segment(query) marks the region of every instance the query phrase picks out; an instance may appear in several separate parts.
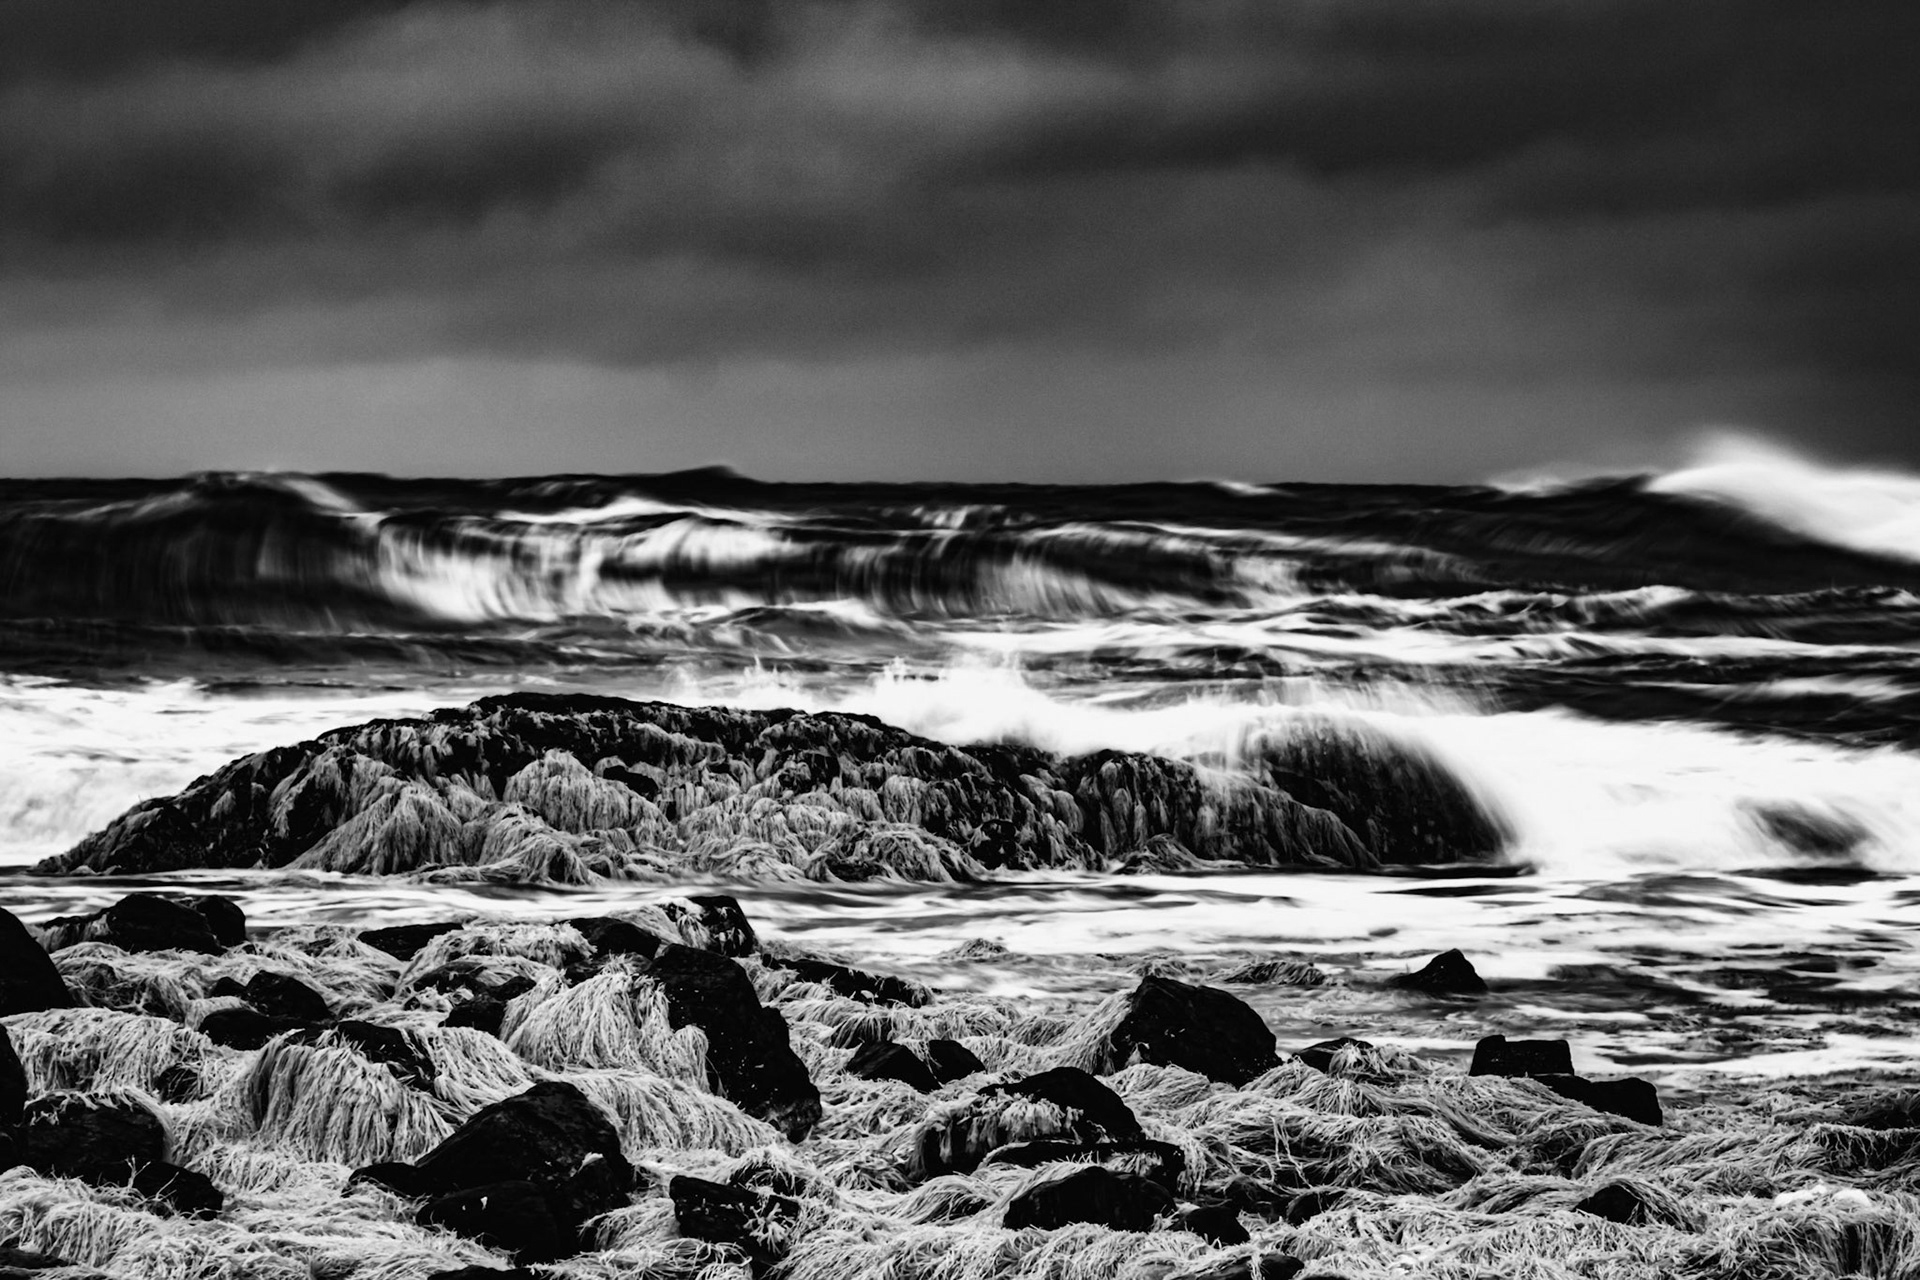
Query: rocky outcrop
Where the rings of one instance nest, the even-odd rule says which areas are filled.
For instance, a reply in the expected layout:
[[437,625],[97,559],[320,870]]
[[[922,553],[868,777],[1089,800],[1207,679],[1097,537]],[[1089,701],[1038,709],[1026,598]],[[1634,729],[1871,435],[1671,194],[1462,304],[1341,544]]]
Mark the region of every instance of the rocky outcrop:
[[1509,1040],[1503,1034],[1484,1037],[1477,1043],[1468,1074],[1475,1075],[1520,1076],[1573,1075],[1570,1045],[1564,1040]]
[[[1355,727],[1310,720],[1250,743],[1230,767],[1113,751],[1068,758],[1009,744],[948,747],[859,715],[685,707],[598,697],[520,694],[437,712],[425,719],[372,722],[237,760],[172,796],[143,802],[41,870],[146,873],[194,867],[290,867],[461,880],[587,882],[599,877],[704,873],[740,878],[971,880],[1001,868],[1165,869],[1223,863],[1359,870],[1397,863],[1472,860],[1498,851],[1506,832],[1457,779],[1419,748]],[[714,894],[675,909],[696,916],[722,954],[745,955],[754,945],[743,919]],[[392,929],[372,945],[418,946],[414,936]]]

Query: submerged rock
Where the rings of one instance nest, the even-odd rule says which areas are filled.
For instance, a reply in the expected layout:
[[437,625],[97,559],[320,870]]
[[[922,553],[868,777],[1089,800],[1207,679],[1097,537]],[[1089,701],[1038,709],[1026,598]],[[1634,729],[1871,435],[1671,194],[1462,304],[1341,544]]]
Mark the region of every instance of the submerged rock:
[[1486,994],[1487,986],[1468,959],[1457,948],[1438,954],[1417,972],[1389,977],[1388,986],[1432,995],[1475,996]]
[[[1362,728],[1303,719],[1246,746],[1244,766],[1232,772],[1113,750],[1069,758],[1007,743],[953,748],[858,715],[672,706],[582,695],[515,694],[413,720],[375,721],[233,761],[173,796],[144,801],[39,870],[151,873],[194,867],[283,867],[461,880],[584,883],[597,877],[683,873],[846,880],[885,875],[938,880],[976,879],[989,868],[1096,868],[1116,859],[1145,867],[1233,862],[1362,870],[1385,864],[1473,859],[1495,853],[1507,838],[1502,825],[1426,750]],[[751,928],[716,894],[674,910],[724,955],[751,953]],[[418,940],[393,930],[368,944],[417,949]]]
[[1162,1217],[1171,1214],[1176,1206],[1172,1194],[1153,1180],[1094,1166],[1028,1187],[1009,1202],[1002,1224],[1011,1229],[1030,1227],[1050,1230],[1076,1223],[1093,1223],[1124,1231],[1147,1231]]
[[17,917],[0,907],[0,1017],[71,1006],[74,1002],[65,982],[46,951]]
[[1225,991],[1149,974],[1128,998],[1124,1016],[1108,1036],[1108,1061],[1116,1067],[1131,1061],[1176,1066],[1228,1084],[1241,1085],[1279,1064],[1274,1035],[1251,1007]]

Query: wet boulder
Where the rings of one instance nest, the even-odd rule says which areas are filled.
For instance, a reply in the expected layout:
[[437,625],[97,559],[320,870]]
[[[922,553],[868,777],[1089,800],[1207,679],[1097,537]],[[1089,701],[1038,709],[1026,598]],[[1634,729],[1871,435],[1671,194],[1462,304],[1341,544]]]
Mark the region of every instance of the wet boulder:
[[46,1176],[75,1178],[102,1185],[125,1184],[138,1168],[163,1161],[167,1153],[165,1128],[156,1113],[138,1104],[75,1093],[56,1093],[33,1099],[25,1106],[16,1137],[16,1158]]
[[439,1196],[497,1183],[529,1182],[551,1200],[558,1218],[576,1228],[591,1217],[625,1205],[633,1183],[633,1171],[622,1153],[617,1130],[605,1112],[573,1084],[549,1080],[478,1111],[417,1163],[419,1190]]
[[74,1001],[63,979],[47,953],[19,919],[9,911],[0,907],[0,1016],[72,1006]]
[[986,1067],[974,1053],[956,1040],[936,1037],[927,1041],[925,1047],[925,1058],[939,1084],[944,1085],[984,1071]]
[[1132,1061],[1180,1067],[1218,1081],[1240,1086],[1279,1064],[1274,1035],[1252,1008],[1228,992],[1149,974],[1128,997],[1124,1015],[1108,1036],[1108,1063],[1114,1068]]
[[1348,1037],[1341,1037],[1319,1042],[1298,1051],[1295,1056],[1306,1065],[1324,1074],[1331,1074],[1334,1068],[1336,1055],[1369,1052],[1375,1047],[1369,1042]]
[[437,1072],[432,1059],[416,1035],[401,1028],[377,1025],[366,1021],[349,1019],[336,1022],[329,1031],[332,1036],[350,1045],[364,1058],[383,1065],[401,1082],[422,1091],[431,1091]]
[[507,1253],[522,1262],[552,1261],[573,1252],[577,1246],[574,1229],[556,1216],[545,1190],[528,1180],[512,1180],[475,1186],[433,1198],[416,1212],[416,1221],[422,1225],[441,1227]]
[[890,975],[876,974],[825,960],[803,957],[783,957],[769,955],[762,957],[767,966],[788,970],[804,980],[825,985],[837,994],[869,1004],[921,1007],[931,1003],[931,993],[921,984]]
[[201,915],[209,930],[224,948],[242,945],[247,939],[247,925],[244,909],[233,898],[222,895],[196,895],[185,899],[186,903]]
[[1559,1095],[1581,1103],[1595,1110],[1617,1115],[1644,1124],[1655,1126],[1663,1125],[1663,1114],[1656,1087],[1644,1079],[1633,1077],[1602,1081],[1591,1080],[1575,1075],[1542,1075],[1532,1077]]
[[1003,1225],[1010,1229],[1034,1227],[1049,1231],[1075,1223],[1093,1223],[1124,1231],[1150,1231],[1161,1217],[1172,1214],[1176,1202],[1165,1188],[1146,1178],[1094,1166],[1030,1186],[1014,1197],[1004,1213]]
[[289,975],[262,970],[252,976],[242,989],[242,999],[271,1019],[281,1020],[294,1025],[312,1026],[325,1022],[333,1015],[325,997],[311,986]]
[[1470,1068],[1469,1075],[1520,1076],[1573,1075],[1569,1043],[1565,1040],[1509,1040],[1503,1035],[1495,1034],[1483,1038],[1477,1043]]
[[358,941],[403,961],[410,961],[432,940],[444,934],[456,931],[463,927],[463,923],[456,921],[436,922],[398,925],[362,930],[358,935]]
[[[931,1117],[918,1134],[910,1162],[910,1175],[920,1177],[973,1172],[989,1154],[1013,1145],[1053,1140],[1074,1148],[1109,1142],[1135,1142],[1143,1137],[1140,1125],[1122,1099],[1097,1078],[1079,1068],[1058,1068],[1019,1080],[990,1085],[959,1106]],[[1014,1099],[1046,1103],[1046,1107],[1015,1106]]]
[[668,1182],[677,1225],[682,1236],[734,1247],[746,1256],[756,1276],[779,1264],[787,1252],[786,1237],[799,1218],[800,1206],[795,1199],[754,1188],[681,1175]]
[[931,1093],[940,1086],[929,1065],[907,1047],[891,1041],[878,1041],[863,1046],[849,1061],[846,1069],[850,1075],[867,1080],[894,1080],[905,1084],[921,1093]]
[[1424,967],[1414,973],[1397,975],[1388,979],[1388,986],[1430,995],[1451,996],[1477,996],[1486,994],[1487,986],[1470,961],[1457,948],[1435,955]]
[[215,1218],[224,1208],[224,1194],[203,1174],[159,1159],[134,1167],[131,1182],[133,1188],[148,1199],[178,1215],[197,1218]]
[[152,893],[134,893],[126,896],[99,914],[95,927],[99,939],[132,953],[172,950],[218,955],[227,949],[212,930],[207,917],[193,907]]
[[987,1092],[1003,1092],[1046,1101],[1079,1114],[1085,1120],[1097,1126],[1109,1138],[1122,1140],[1143,1137],[1141,1125],[1130,1108],[1111,1088],[1087,1071],[1072,1067],[1060,1067],[991,1087]]
[[308,1024],[296,1020],[270,1016],[254,1008],[244,1006],[211,1011],[201,1018],[196,1029],[217,1045],[244,1050],[258,1049],[278,1035],[305,1029]]
[[1199,1235],[1218,1246],[1228,1246],[1250,1242],[1251,1236],[1239,1219],[1237,1210],[1230,1204],[1222,1202],[1193,1207],[1182,1212],[1179,1219],[1179,1229]]
[[1185,1154],[1175,1145],[1142,1137],[1130,1140],[1103,1142],[1078,1142],[1046,1139],[1011,1144],[997,1148],[986,1156],[981,1165],[996,1164],[1030,1168],[1049,1163],[1076,1163],[1102,1166],[1112,1171],[1139,1175],[1160,1184],[1171,1192],[1176,1190],[1186,1168]]
[[0,1129],[10,1128],[18,1124],[22,1117],[28,1093],[28,1084],[24,1066],[18,1056],[6,1027],[0,1023]]
[[441,1026],[450,1028],[466,1027],[478,1030],[497,1037],[504,1022],[507,1002],[492,995],[476,995],[458,1004],[442,1019]]
[[787,1024],[778,1010],[761,1006],[750,980],[736,962],[714,953],[670,943],[643,964],[640,972],[659,984],[665,996],[671,1028],[698,1025],[708,1036],[708,1067],[719,1092],[749,1114],[773,1124],[795,1142],[803,1140],[822,1116],[819,1092],[791,1045]]

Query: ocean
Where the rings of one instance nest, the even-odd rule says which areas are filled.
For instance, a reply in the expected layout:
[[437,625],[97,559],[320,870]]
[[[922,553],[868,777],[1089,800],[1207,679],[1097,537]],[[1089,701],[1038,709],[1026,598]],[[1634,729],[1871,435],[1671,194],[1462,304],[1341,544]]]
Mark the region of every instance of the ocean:
[[[1465,486],[1185,483],[1103,486],[765,483],[720,469],[657,475],[431,480],[344,474],[219,473],[164,480],[0,481],[0,900],[36,927],[156,886],[231,894],[257,930],[382,926],[479,914],[539,922],[643,909],[696,887],[735,894],[763,936],[952,992],[1002,1000],[1095,1001],[1155,971],[1203,975],[1275,957],[1315,966],[1324,985],[1240,989],[1286,1047],[1345,1035],[1462,1067],[1483,1035],[1568,1039],[1578,1073],[1644,1077],[1673,1105],[1775,1080],[1910,1073],[1920,1038],[1920,479],[1756,454],[1658,474]],[[581,881],[360,874],[301,865],[68,875],[42,868],[141,800],[176,793],[234,759],[375,720],[414,717],[508,694],[601,695],[693,707],[855,713],[956,748],[989,743],[1070,759],[1106,750],[1195,762],[1223,778],[1245,766],[1246,744],[1327,726],[1429,762],[1488,816],[1491,848],[1430,843],[1371,869],[1241,859],[1014,867],[976,877],[635,874]],[[1415,1001],[1381,983],[1457,948],[1490,987],[1475,1001]]]

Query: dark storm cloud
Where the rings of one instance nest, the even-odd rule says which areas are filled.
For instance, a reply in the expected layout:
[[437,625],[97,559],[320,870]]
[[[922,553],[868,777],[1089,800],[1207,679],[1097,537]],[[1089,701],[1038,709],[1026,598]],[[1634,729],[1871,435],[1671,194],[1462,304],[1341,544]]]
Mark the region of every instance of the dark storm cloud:
[[1920,37],[1920,5],[1885,2],[1401,0],[686,0],[647,4],[565,0],[202,0],[20,0],[0,12],[0,324],[17,338],[138,328],[140,357],[161,364],[496,354],[633,365],[755,357],[819,360],[1026,344],[1117,353],[1246,351],[1352,380],[1778,375],[1879,381],[1881,399],[1913,394],[1909,334],[1920,321],[1920,102],[1910,61]]

